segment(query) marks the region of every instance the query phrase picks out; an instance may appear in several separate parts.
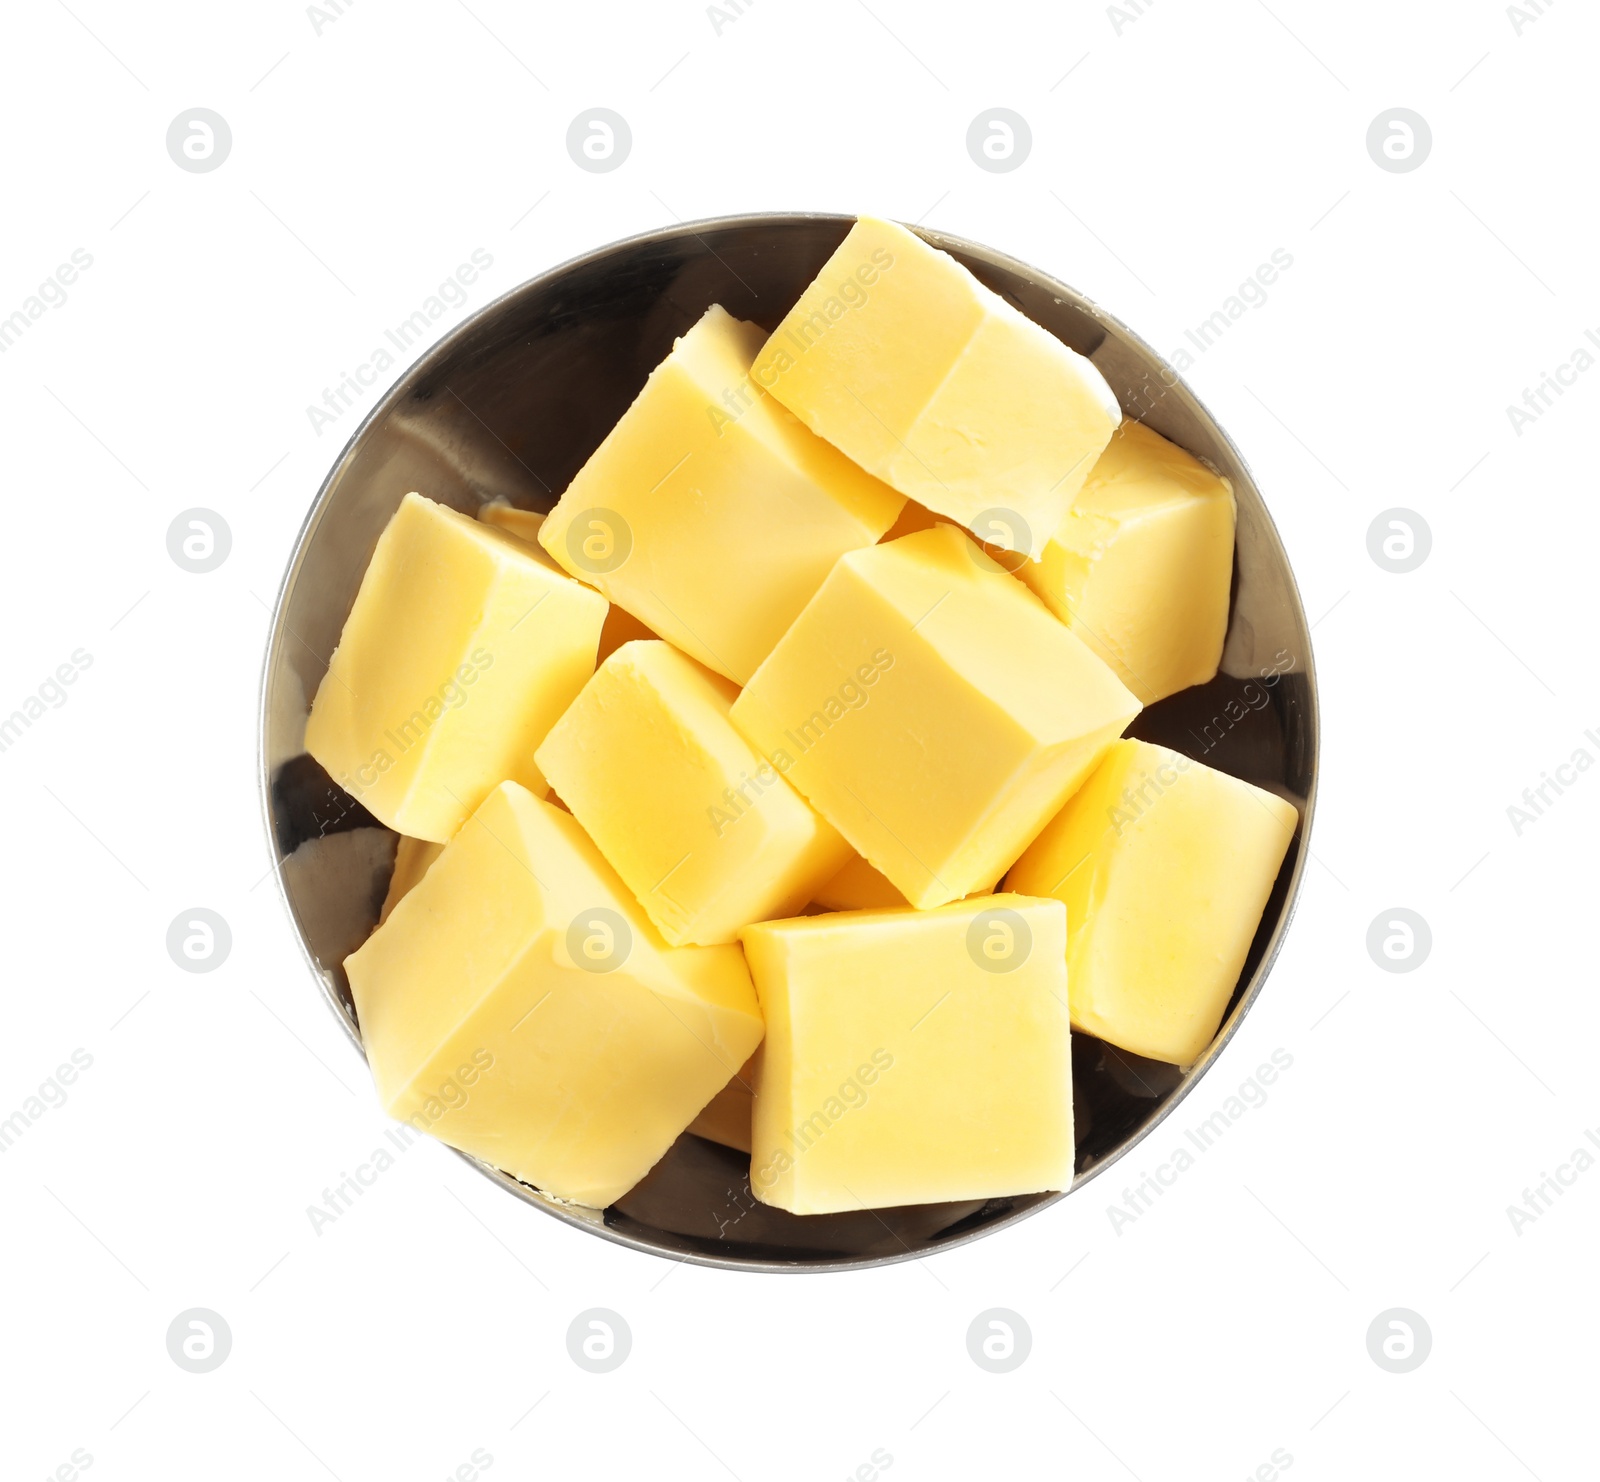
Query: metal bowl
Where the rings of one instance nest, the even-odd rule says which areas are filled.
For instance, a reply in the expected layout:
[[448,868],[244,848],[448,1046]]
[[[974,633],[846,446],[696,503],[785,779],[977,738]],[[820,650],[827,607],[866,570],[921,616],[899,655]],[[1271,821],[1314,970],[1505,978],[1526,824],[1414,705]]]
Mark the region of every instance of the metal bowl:
[[[649,372],[713,301],[771,330],[844,237],[851,217],[775,214],[721,218],[644,234],[592,252],[520,286],[473,316],[409,368],[357,430],[334,465],[303,526],[275,607],[265,662],[261,703],[261,781],[276,874],[297,933],[326,1000],[358,1049],[361,1035],[341,961],[373,928],[392,868],[396,840],[304,754],[305,719],[380,532],[406,492],[413,489],[472,514],[491,499],[547,510],[641,388]],[[1208,1071],[1260,991],[1287,929],[1304,868],[1316,781],[1318,716],[1309,634],[1288,559],[1241,454],[1188,388],[1140,338],[1070,288],[1000,252],[927,230],[924,237],[1101,369],[1124,408],[1231,479],[1239,505],[1233,599],[1222,669],[1215,680],[1147,708],[1130,731],[1289,797],[1302,815],[1219,1036],[1198,1063],[1183,1072],[1074,1034],[1078,1189],[1148,1135]],[[686,1133],[639,1186],[605,1212],[563,1205],[496,1169],[468,1160],[512,1194],[560,1219],[632,1248],[697,1263],[752,1270],[835,1270],[919,1257],[989,1234],[1066,1196],[1046,1194],[801,1218],[758,1204],[749,1191],[747,1158]]]

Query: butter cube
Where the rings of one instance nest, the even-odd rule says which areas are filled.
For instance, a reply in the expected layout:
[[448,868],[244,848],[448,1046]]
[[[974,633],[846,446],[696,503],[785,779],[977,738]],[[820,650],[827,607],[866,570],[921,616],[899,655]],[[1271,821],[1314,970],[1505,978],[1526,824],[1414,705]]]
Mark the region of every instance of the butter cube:
[[636,1184],[758,1046],[763,1021],[739,947],[667,947],[575,819],[510,781],[494,789],[384,923],[345,963],[372,1072],[383,1107],[392,1115],[561,1199],[603,1208]]
[[896,908],[906,907],[909,903],[901,892],[863,857],[854,854],[843,868],[812,895],[811,904],[832,911]]
[[1216,676],[1227,631],[1235,530],[1235,505],[1231,485],[1182,449],[1137,422],[1127,421],[1113,438],[1047,544],[1040,563],[1022,563],[1016,574],[1116,672],[1123,683],[1146,705]]
[[[855,856],[835,876],[813,894],[810,906],[829,911],[902,908],[909,904],[902,893],[881,873],[860,856]],[[991,885],[964,894],[963,899],[993,893]]]
[[410,492],[382,532],[313,705],[306,729],[306,750],[387,827],[416,838],[444,843],[497,783],[511,778],[542,795],[547,785],[534,764],[532,752],[590,675],[606,610],[601,597],[534,556],[513,536]]
[[985,887],[998,879],[1064,802],[1141,708],[1112,672],[1028,592],[953,524],[847,554],[731,707],[733,723],[850,843],[917,908],[934,907]]
[[1162,747],[1127,739],[1113,746],[1102,764],[1017,863],[1006,880],[1008,889],[1057,898],[1067,906],[1069,930],[1068,984],[1073,1026],[1136,1054],[1179,1065],[1191,1065],[1215,1038],[1297,824],[1297,808],[1276,795]]
[[1000,895],[929,910],[840,913],[752,925],[741,935],[768,1028],[755,1080],[751,1188],[759,1200],[801,1215],[1067,1189],[1074,1169],[1071,1053],[1066,974],[1066,914],[1058,902]]
[[671,944],[732,942],[749,922],[797,913],[850,856],[846,843],[739,733],[728,718],[737,688],[660,640],[627,644],[603,663],[535,754],[538,765]]
[[933,528],[941,523],[951,523],[948,517],[937,514],[908,498],[895,522],[881,539],[885,542]]
[[[489,503],[479,510],[479,519],[503,529],[528,544],[541,560],[551,565],[549,556],[538,543],[538,532],[547,517],[543,513],[525,510],[501,503]],[[609,607],[599,638],[597,658],[602,662],[626,642],[642,639],[652,639],[658,636],[624,608],[612,603]]]
[[656,640],[659,636],[624,608],[614,603],[610,607],[601,632],[598,649],[598,658],[602,662],[628,642]]
[[443,844],[402,836],[397,843],[394,865],[386,895],[380,911],[379,924],[387,920],[396,905],[421,879],[443,848]]
[[765,334],[713,305],[652,373],[640,395],[574,479],[539,531],[539,540],[554,559],[697,661],[740,684],[746,681],[845,552],[875,542],[899,514],[903,499],[814,434],[750,380],[750,363]]
[[705,1107],[688,1129],[691,1133],[747,1154],[751,1151],[751,1131],[753,1116],[753,1083],[755,1074],[753,1057]]
[[523,509],[506,503],[492,501],[479,508],[478,520],[505,531],[537,549],[538,532],[547,516],[542,512]]
[[1037,559],[1121,418],[1120,404],[1097,368],[983,285],[956,260],[895,223],[861,218],[757,355],[751,376],[811,428],[883,481],[928,508],[994,539],[981,516],[1002,510],[1012,538],[1004,543]]

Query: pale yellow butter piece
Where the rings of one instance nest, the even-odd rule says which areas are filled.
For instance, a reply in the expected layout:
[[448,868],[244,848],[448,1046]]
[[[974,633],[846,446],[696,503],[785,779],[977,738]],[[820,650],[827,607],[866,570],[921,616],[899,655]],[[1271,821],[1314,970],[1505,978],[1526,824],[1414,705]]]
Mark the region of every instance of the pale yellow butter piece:
[[1040,563],[1022,563],[1016,574],[1106,662],[1145,705],[1215,677],[1228,624],[1235,530],[1235,503],[1231,484],[1179,447],[1136,422],[1127,421],[1114,436],[1046,546]]
[[543,512],[525,509],[503,502],[491,501],[479,508],[478,515],[479,520],[505,531],[537,549],[537,534],[546,517]]
[[1097,368],[982,284],[962,264],[898,224],[866,217],[859,220],[758,354],[751,375],[810,427],[879,478],[926,507],[994,539],[984,514],[1005,510],[1010,545],[1036,559],[1122,417],[1116,398]]
[[863,857],[916,907],[933,907],[992,885],[1055,813],[1141,707],[1113,673],[1027,591],[954,525],[942,526],[846,555],[731,708],[732,721]]
[[1237,982],[1298,821],[1297,809],[1279,796],[1162,747],[1128,739],[1115,745],[1092,776],[1011,870],[1005,885],[1012,890],[1060,899],[1067,906],[1069,935],[1068,984],[1075,1027],[1144,1057],[1190,1065],[1213,1040]]
[[637,398],[575,478],[539,531],[539,540],[553,558],[691,657],[737,683],[747,680],[843,553],[875,542],[899,514],[903,498],[821,439],[751,381],[749,365],[765,334],[713,305],[653,372]]
[[757,1063],[750,1188],[764,1202],[801,1214],[1062,1190],[1073,1180],[1074,1158],[1070,1028],[1067,1004],[1065,913],[1058,902],[1001,894],[934,909],[839,913],[750,926],[742,936],[768,1029]]
[[598,594],[533,556],[518,539],[414,493],[407,494],[378,541],[307,721],[305,747],[342,787],[397,833],[435,842],[447,841],[492,787],[509,778],[542,795],[546,785],[533,762],[534,749],[592,672],[606,608]]
[[441,843],[401,836],[397,844],[394,867],[379,918],[380,925],[387,920],[397,902],[418,883],[444,847]]
[[937,514],[908,498],[899,517],[881,539],[885,542],[933,528],[940,523],[951,523],[949,517]]
[[[860,856],[855,856],[829,881],[812,895],[811,907],[830,911],[899,908],[909,905],[904,895],[879,871]],[[987,886],[965,894],[963,900],[992,893],[992,887]]]
[[860,855],[854,855],[841,870],[813,894],[811,904],[831,911],[900,908],[910,905],[904,895],[879,871]]
[[[525,510],[502,503],[491,502],[479,510],[479,519],[503,529],[527,543],[542,561],[553,564],[549,556],[538,543],[538,532],[547,517],[541,512]],[[597,658],[601,663],[626,642],[656,638],[656,634],[624,608],[612,602],[609,607],[599,638]]]
[[756,1057],[752,1057],[702,1111],[688,1129],[692,1133],[747,1154],[751,1151],[751,1134],[753,1114],[753,1088]]
[[753,1052],[762,1037],[763,1020],[738,946],[669,948],[575,820],[512,782],[495,788],[380,928],[345,963],[379,1098],[388,1113],[558,1197],[597,1207],[608,1205],[635,1185]]
[[612,602],[601,632],[598,650],[598,659],[602,662],[628,642],[656,640],[658,636],[651,629],[621,606]]
[[849,846],[742,736],[727,717],[738,689],[660,640],[627,644],[604,662],[538,750],[536,763],[671,943],[730,943],[749,922],[797,913],[849,857]]

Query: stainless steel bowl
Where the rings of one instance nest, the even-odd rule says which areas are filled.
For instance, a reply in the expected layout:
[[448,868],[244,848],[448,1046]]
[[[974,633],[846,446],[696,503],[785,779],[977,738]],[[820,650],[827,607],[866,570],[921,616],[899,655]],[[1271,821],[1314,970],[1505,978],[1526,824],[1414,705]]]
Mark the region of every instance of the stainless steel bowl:
[[[324,998],[358,1049],[361,1035],[341,962],[374,925],[392,866],[395,840],[304,753],[304,720],[379,534],[404,494],[413,488],[470,513],[492,498],[548,510],[681,333],[713,302],[772,329],[842,239],[852,219],[835,215],[775,214],[721,218],[653,232],[594,251],[520,286],[473,316],[408,369],[356,431],[318,493],[290,561],[272,620],[261,697],[261,783],[277,879]],[[1262,989],[1289,922],[1303,872],[1316,783],[1318,715],[1309,633],[1287,558],[1251,474],[1236,448],[1188,388],[1141,339],[1070,288],[1010,257],[961,239],[926,230],[921,235],[965,264],[980,280],[1099,366],[1126,409],[1230,478],[1239,501],[1233,603],[1222,671],[1215,681],[1147,708],[1131,730],[1289,797],[1302,816],[1218,1039],[1187,1072],[1119,1052],[1085,1036],[1074,1035],[1078,1147],[1075,1192],[1149,1134],[1206,1073]],[[815,1217],[795,1217],[756,1203],[749,1191],[746,1158],[686,1133],[639,1186],[603,1213],[560,1204],[488,1165],[474,1164],[511,1193],[557,1218],[638,1250],[709,1265],[756,1270],[835,1270],[918,1257],[989,1234],[1066,1196],[1058,1193]]]

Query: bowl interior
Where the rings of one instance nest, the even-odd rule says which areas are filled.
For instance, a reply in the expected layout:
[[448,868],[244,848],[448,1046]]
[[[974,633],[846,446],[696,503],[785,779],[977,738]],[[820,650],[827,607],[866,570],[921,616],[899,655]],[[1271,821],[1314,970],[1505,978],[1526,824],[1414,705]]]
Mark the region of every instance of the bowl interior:
[[[681,334],[714,302],[771,330],[850,228],[847,216],[787,215],[732,218],[674,228],[612,245],[528,282],[482,310],[421,359],[397,382],[344,449],[312,509],[285,578],[269,642],[262,696],[262,763],[266,813],[283,894],[326,998],[358,1046],[361,1038],[341,961],[374,926],[392,867],[396,839],[304,753],[305,719],[379,534],[405,493],[414,489],[471,514],[492,499],[548,510]],[[1142,1138],[1201,1077],[1260,989],[1287,924],[1301,873],[1315,777],[1318,720],[1308,632],[1289,564],[1246,465],[1204,408],[1145,343],[1072,290],[1001,254],[939,233],[923,232],[995,291],[1100,367],[1125,409],[1230,478],[1239,504],[1233,599],[1222,668],[1215,680],[1146,708],[1130,731],[1288,797],[1302,816],[1218,1039],[1198,1064],[1182,1072],[1074,1034],[1078,1187]],[[675,1258],[760,1269],[826,1269],[911,1258],[993,1230],[1063,1195],[1039,1195],[815,1217],[795,1217],[759,1204],[749,1192],[747,1158],[686,1133],[640,1185],[605,1212],[564,1205],[486,1165],[476,1165],[522,1199],[614,1240]]]

